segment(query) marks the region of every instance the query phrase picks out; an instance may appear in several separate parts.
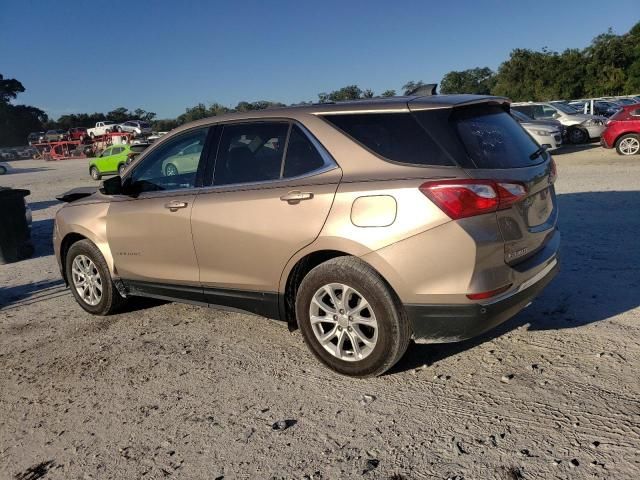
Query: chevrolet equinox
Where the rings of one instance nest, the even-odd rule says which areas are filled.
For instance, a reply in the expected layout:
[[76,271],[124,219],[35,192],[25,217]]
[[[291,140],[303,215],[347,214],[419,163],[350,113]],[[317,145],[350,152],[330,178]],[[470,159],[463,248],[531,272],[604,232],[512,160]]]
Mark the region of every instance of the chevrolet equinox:
[[456,342],[476,336],[509,319],[532,301],[557,273],[560,236],[557,226],[558,211],[554,188],[556,172],[552,158],[512,119],[507,98],[464,95],[433,95],[322,104],[231,114],[197,121],[175,129],[139,156],[121,176],[106,180],[95,194],[76,196],[57,213],[54,234],[55,252],[63,277],[81,308],[102,316],[117,311],[132,296],[152,297],[243,311],[288,322],[290,330],[299,327],[309,349],[322,362],[341,374],[362,377],[380,375],[401,359],[410,342]]

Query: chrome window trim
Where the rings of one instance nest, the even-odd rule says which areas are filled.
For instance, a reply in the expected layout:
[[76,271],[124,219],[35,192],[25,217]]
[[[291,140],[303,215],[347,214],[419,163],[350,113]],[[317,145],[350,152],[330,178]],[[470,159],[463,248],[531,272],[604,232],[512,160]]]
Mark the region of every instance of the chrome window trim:
[[[162,145],[173,139],[181,137],[186,134],[190,134],[198,130],[206,130],[205,141],[210,134],[209,130],[213,127],[213,123],[206,125],[202,125],[182,131],[165,139],[166,141],[152,145],[139,153],[133,163],[130,164],[125,174],[121,179],[122,184],[124,185],[125,181],[130,179],[135,171],[140,165],[151,153]],[[143,192],[133,199],[139,199],[144,193],[171,193],[180,192],[188,190],[196,190],[200,187],[195,187],[182,188],[178,188],[146,192]],[[200,157],[198,161],[198,165],[203,161],[203,157],[202,153],[206,150],[202,149]]]
[[[283,122],[289,123],[289,128],[286,139],[285,151],[283,153],[283,159],[281,167],[281,174],[280,178],[267,180],[256,182],[248,182],[219,185],[214,184],[201,187],[200,191],[205,191],[225,189],[250,189],[263,187],[272,184],[277,184],[276,187],[291,181],[296,181],[315,176],[330,171],[339,167],[336,161],[326,149],[308,129],[300,122],[294,119],[289,118],[277,117],[271,118],[267,117],[258,119],[234,120],[227,122],[221,122],[214,124],[220,126],[256,123]],[[294,177],[283,177],[284,167],[286,163],[286,155],[288,148],[289,139],[293,125],[298,126],[305,137],[309,140],[320,155],[324,163],[322,167]],[[215,167],[214,170],[214,177],[211,182],[215,182]]]

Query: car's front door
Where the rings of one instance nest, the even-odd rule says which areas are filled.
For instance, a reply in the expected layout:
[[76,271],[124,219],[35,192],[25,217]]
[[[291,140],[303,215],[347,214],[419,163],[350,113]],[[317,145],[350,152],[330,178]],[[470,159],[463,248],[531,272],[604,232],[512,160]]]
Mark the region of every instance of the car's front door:
[[107,237],[112,251],[116,273],[135,292],[171,297],[179,297],[196,301],[200,300],[199,273],[191,233],[190,218],[200,180],[199,171],[167,176],[162,167],[166,159],[175,155],[187,146],[197,144],[201,152],[198,163],[203,167],[207,155],[205,147],[209,127],[202,127],[186,131],[171,138],[159,145],[135,165],[123,181],[123,190],[129,196],[120,196],[112,202],[108,212],[107,224]]
[[327,218],[342,172],[321,145],[298,124],[286,122],[260,122],[228,124],[224,126],[218,146],[212,185],[203,189],[196,199],[192,214],[192,230],[205,298],[209,303],[240,308],[268,316],[277,314],[277,294],[280,277],[287,262],[299,250],[315,240]]

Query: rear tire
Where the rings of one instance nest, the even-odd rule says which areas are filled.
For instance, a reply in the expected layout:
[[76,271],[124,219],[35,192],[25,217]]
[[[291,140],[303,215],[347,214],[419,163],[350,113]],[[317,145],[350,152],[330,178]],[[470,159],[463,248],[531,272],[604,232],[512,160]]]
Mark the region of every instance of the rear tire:
[[[296,301],[296,314],[302,334],[309,349],[325,365],[341,374],[361,378],[381,375],[399,361],[406,351],[410,340],[411,332],[410,324],[399,299],[381,276],[370,266],[358,258],[346,256],[332,259],[312,269],[304,278],[298,290]],[[347,298],[342,297],[346,290]],[[328,287],[333,293],[328,294]]]
[[625,134],[618,139],[615,146],[616,150],[619,155],[627,156],[634,155],[640,153],[640,135],[634,134]]
[[99,181],[102,177],[97,167],[93,166],[90,169],[90,175],[93,180]]
[[91,314],[104,316],[114,313],[126,303],[126,299],[121,296],[114,285],[105,260],[98,248],[90,241],[86,239],[74,243],[67,252],[65,260],[65,268],[66,276],[74,298],[83,309]]

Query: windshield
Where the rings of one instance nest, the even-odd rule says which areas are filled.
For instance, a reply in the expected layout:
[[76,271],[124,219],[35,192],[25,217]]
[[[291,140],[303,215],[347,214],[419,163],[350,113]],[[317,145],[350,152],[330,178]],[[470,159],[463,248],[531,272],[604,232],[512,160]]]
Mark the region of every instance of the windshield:
[[510,112],[518,121],[523,122],[529,122],[533,121],[533,119],[525,114],[519,111],[512,109]]
[[562,103],[552,103],[551,106],[564,113],[571,115],[572,115],[579,112],[573,107],[568,104]]

